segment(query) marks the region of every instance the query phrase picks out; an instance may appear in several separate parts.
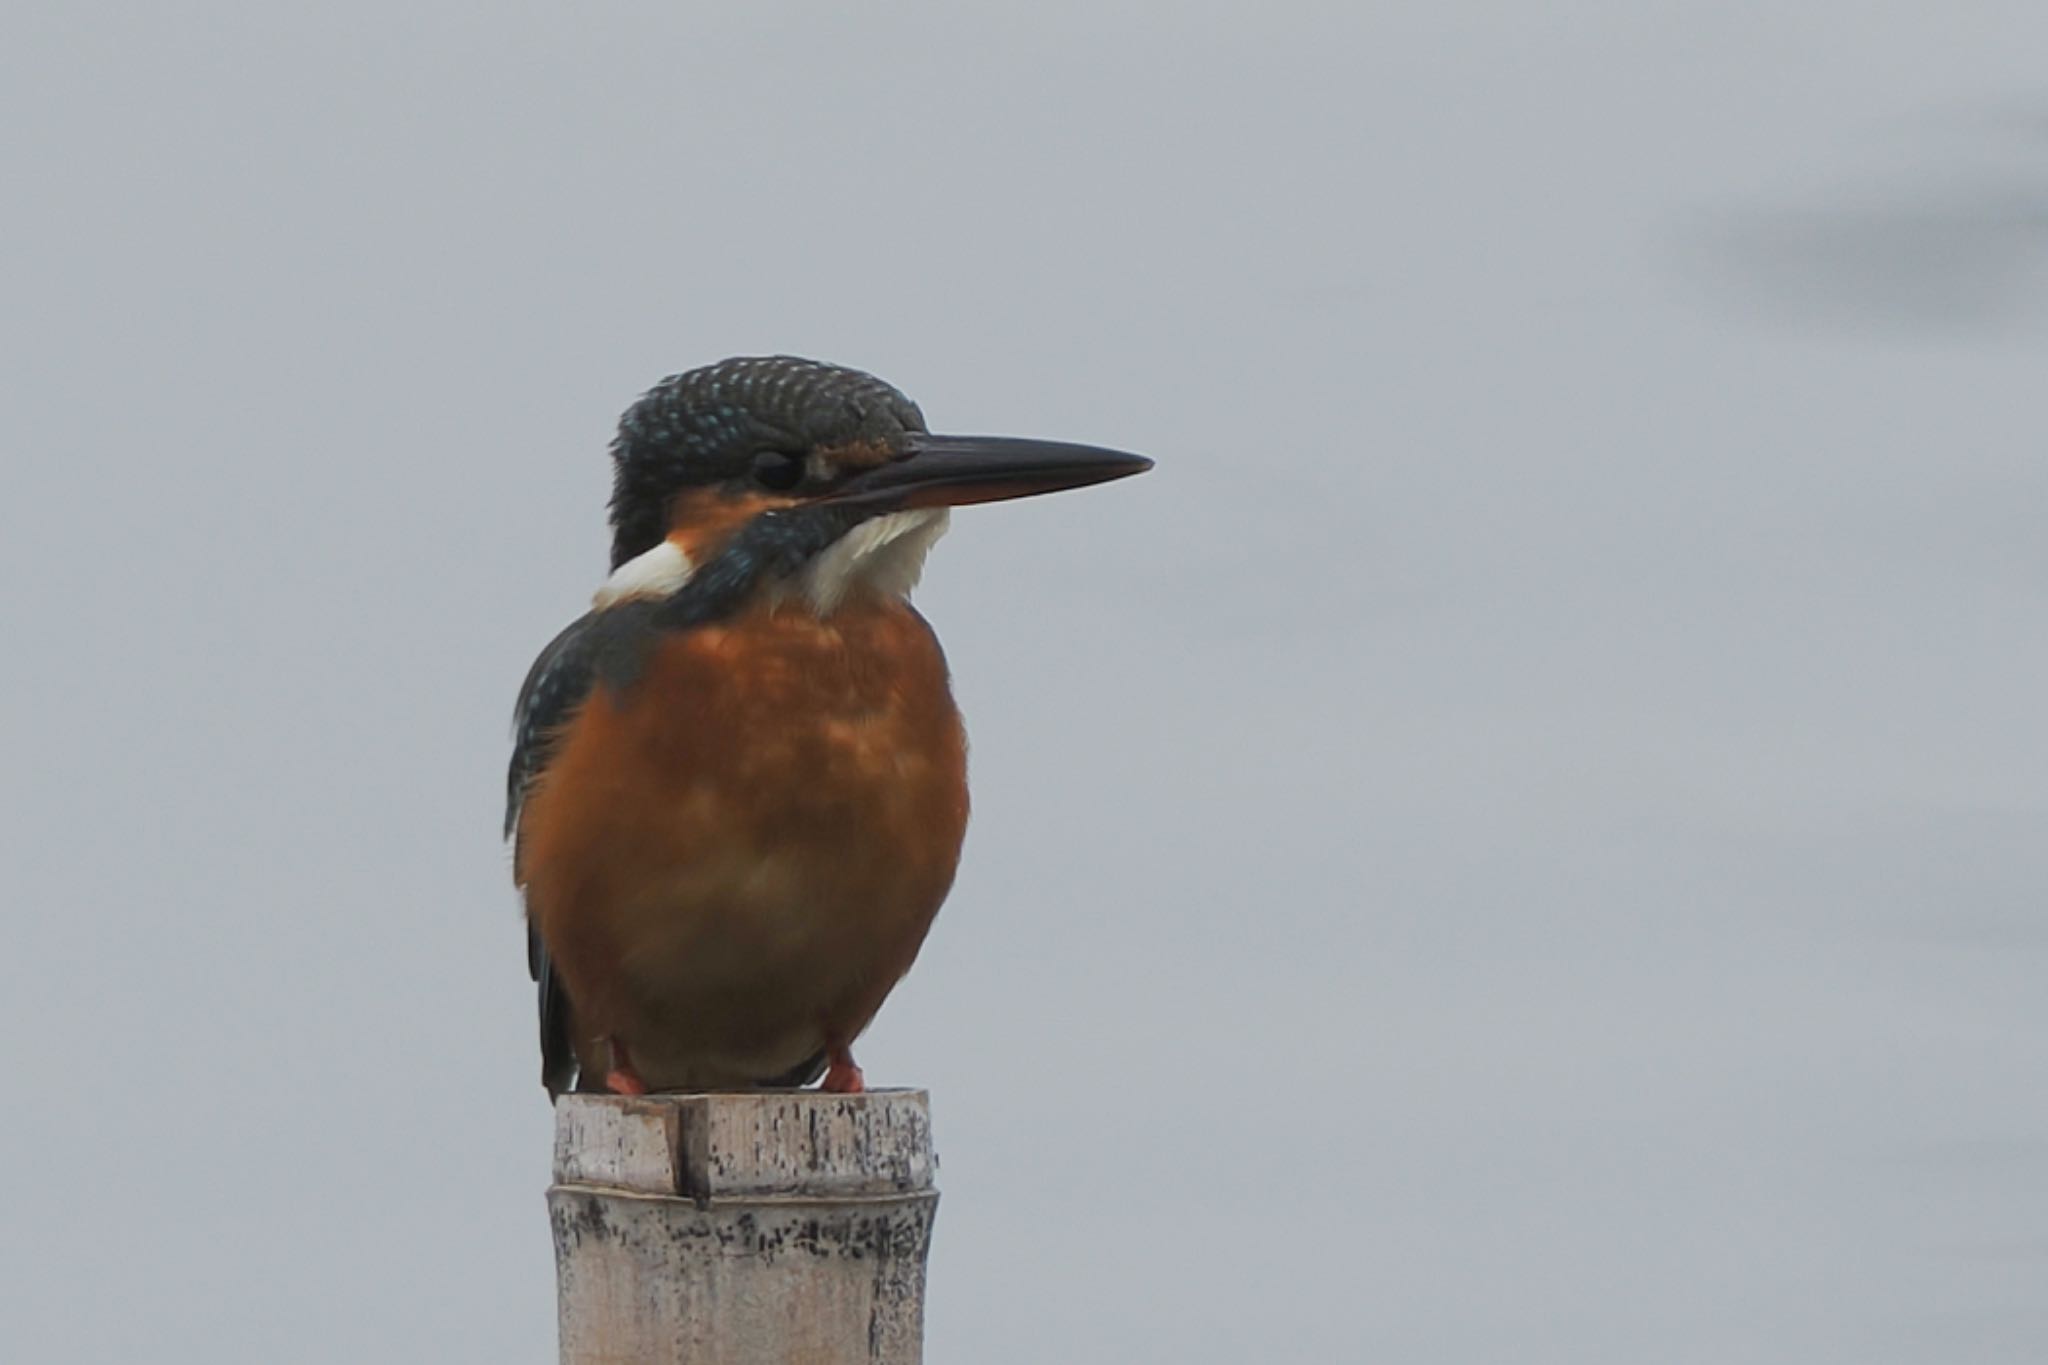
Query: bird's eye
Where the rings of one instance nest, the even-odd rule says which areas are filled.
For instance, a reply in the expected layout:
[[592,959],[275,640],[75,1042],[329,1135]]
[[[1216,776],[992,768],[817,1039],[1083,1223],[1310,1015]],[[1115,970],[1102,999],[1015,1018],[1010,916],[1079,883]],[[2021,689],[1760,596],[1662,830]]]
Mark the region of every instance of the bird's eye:
[[751,472],[756,484],[773,491],[787,491],[796,487],[804,478],[806,471],[806,459],[802,456],[779,451],[761,451],[754,456]]

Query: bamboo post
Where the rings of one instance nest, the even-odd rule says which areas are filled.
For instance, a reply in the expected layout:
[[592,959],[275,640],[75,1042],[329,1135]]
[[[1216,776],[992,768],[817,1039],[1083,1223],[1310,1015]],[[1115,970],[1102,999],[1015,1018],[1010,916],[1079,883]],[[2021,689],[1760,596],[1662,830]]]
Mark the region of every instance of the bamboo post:
[[563,1365],[791,1362],[801,1365],[913,1365],[921,1360],[925,1267],[937,1197],[926,1093],[920,1090],[885,1090],[850,1096],[801,1091],[646,1096],[564,1095],[557,1105],[553,1185],[548,1196],[557,1259],[560,1354]]

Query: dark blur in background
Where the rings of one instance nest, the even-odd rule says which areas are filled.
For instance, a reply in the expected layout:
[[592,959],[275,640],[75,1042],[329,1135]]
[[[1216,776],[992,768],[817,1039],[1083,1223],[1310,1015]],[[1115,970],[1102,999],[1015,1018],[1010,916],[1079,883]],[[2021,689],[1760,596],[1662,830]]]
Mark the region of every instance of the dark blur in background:
[[2038,1362],[2048,1356],[2048,719],[2048,418],[2048,11],[2030,3],[1147,5],[360,4],[45,7],[12,15],[0,57],[5,282],[4,720],[9,1208],[0,1355],[11,1360],[552,1360],[547,1144],[517,906],[497,833],[510,701],[527,661],[603,576],[610,423],[659,376],[731,353],[788,350],[872,369],[918,397],[935,427],[1100,441],[1159,458],[1143,482],[959,516],[919,595],[948,644],[974,739],[977,813],[960,882],[921,960],[860,1049],[872,1081],[931,1087],[944,1163],[928,1349],[944,1361]]

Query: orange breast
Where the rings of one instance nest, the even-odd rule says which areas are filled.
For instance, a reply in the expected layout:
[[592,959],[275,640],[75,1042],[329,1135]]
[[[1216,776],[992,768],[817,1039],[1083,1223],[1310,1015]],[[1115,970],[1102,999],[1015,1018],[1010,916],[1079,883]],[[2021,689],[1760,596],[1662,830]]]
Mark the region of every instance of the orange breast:
[[756,607],[728,622],[663,636],[636,683],[617,695],[601,686],[572,723],[522,815],[521,870],[531,914],[560,972],[575,1014],[578,1054],[602,1071],[604,1037],[625,1040],[644,1079],[657,1088],[703,1088],[748,1083],[792,1068],[829,1043],[850,1043],[912,961],[954,876],[967,816],[964,739],[939,646],[923,619],[899,600],[860,600],[822,620],[795,603]]

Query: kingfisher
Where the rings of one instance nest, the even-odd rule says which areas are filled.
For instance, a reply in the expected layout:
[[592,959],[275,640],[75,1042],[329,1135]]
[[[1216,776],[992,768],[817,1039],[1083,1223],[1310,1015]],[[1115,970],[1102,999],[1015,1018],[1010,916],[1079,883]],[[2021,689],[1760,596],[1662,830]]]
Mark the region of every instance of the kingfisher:
[[529,965],[538,993],[542,1081],[552,1098],[570,1089],[630,1094],[810,1085],[852,1094],[865,1087],[851,1047],[912,963],[954,878],[968,817],[965,736],[938,638],[908,598],[954,506],[1048,493],[1140,474],[1151,460],[1102,447],[1019,438],[931,435],[916,404],[888,383],[860,371],[791,356],[733,358],[664,379],[626,409],[612,445],[611,570],[587,611],[538,654],[517,697],[505,827],[527,916]]

